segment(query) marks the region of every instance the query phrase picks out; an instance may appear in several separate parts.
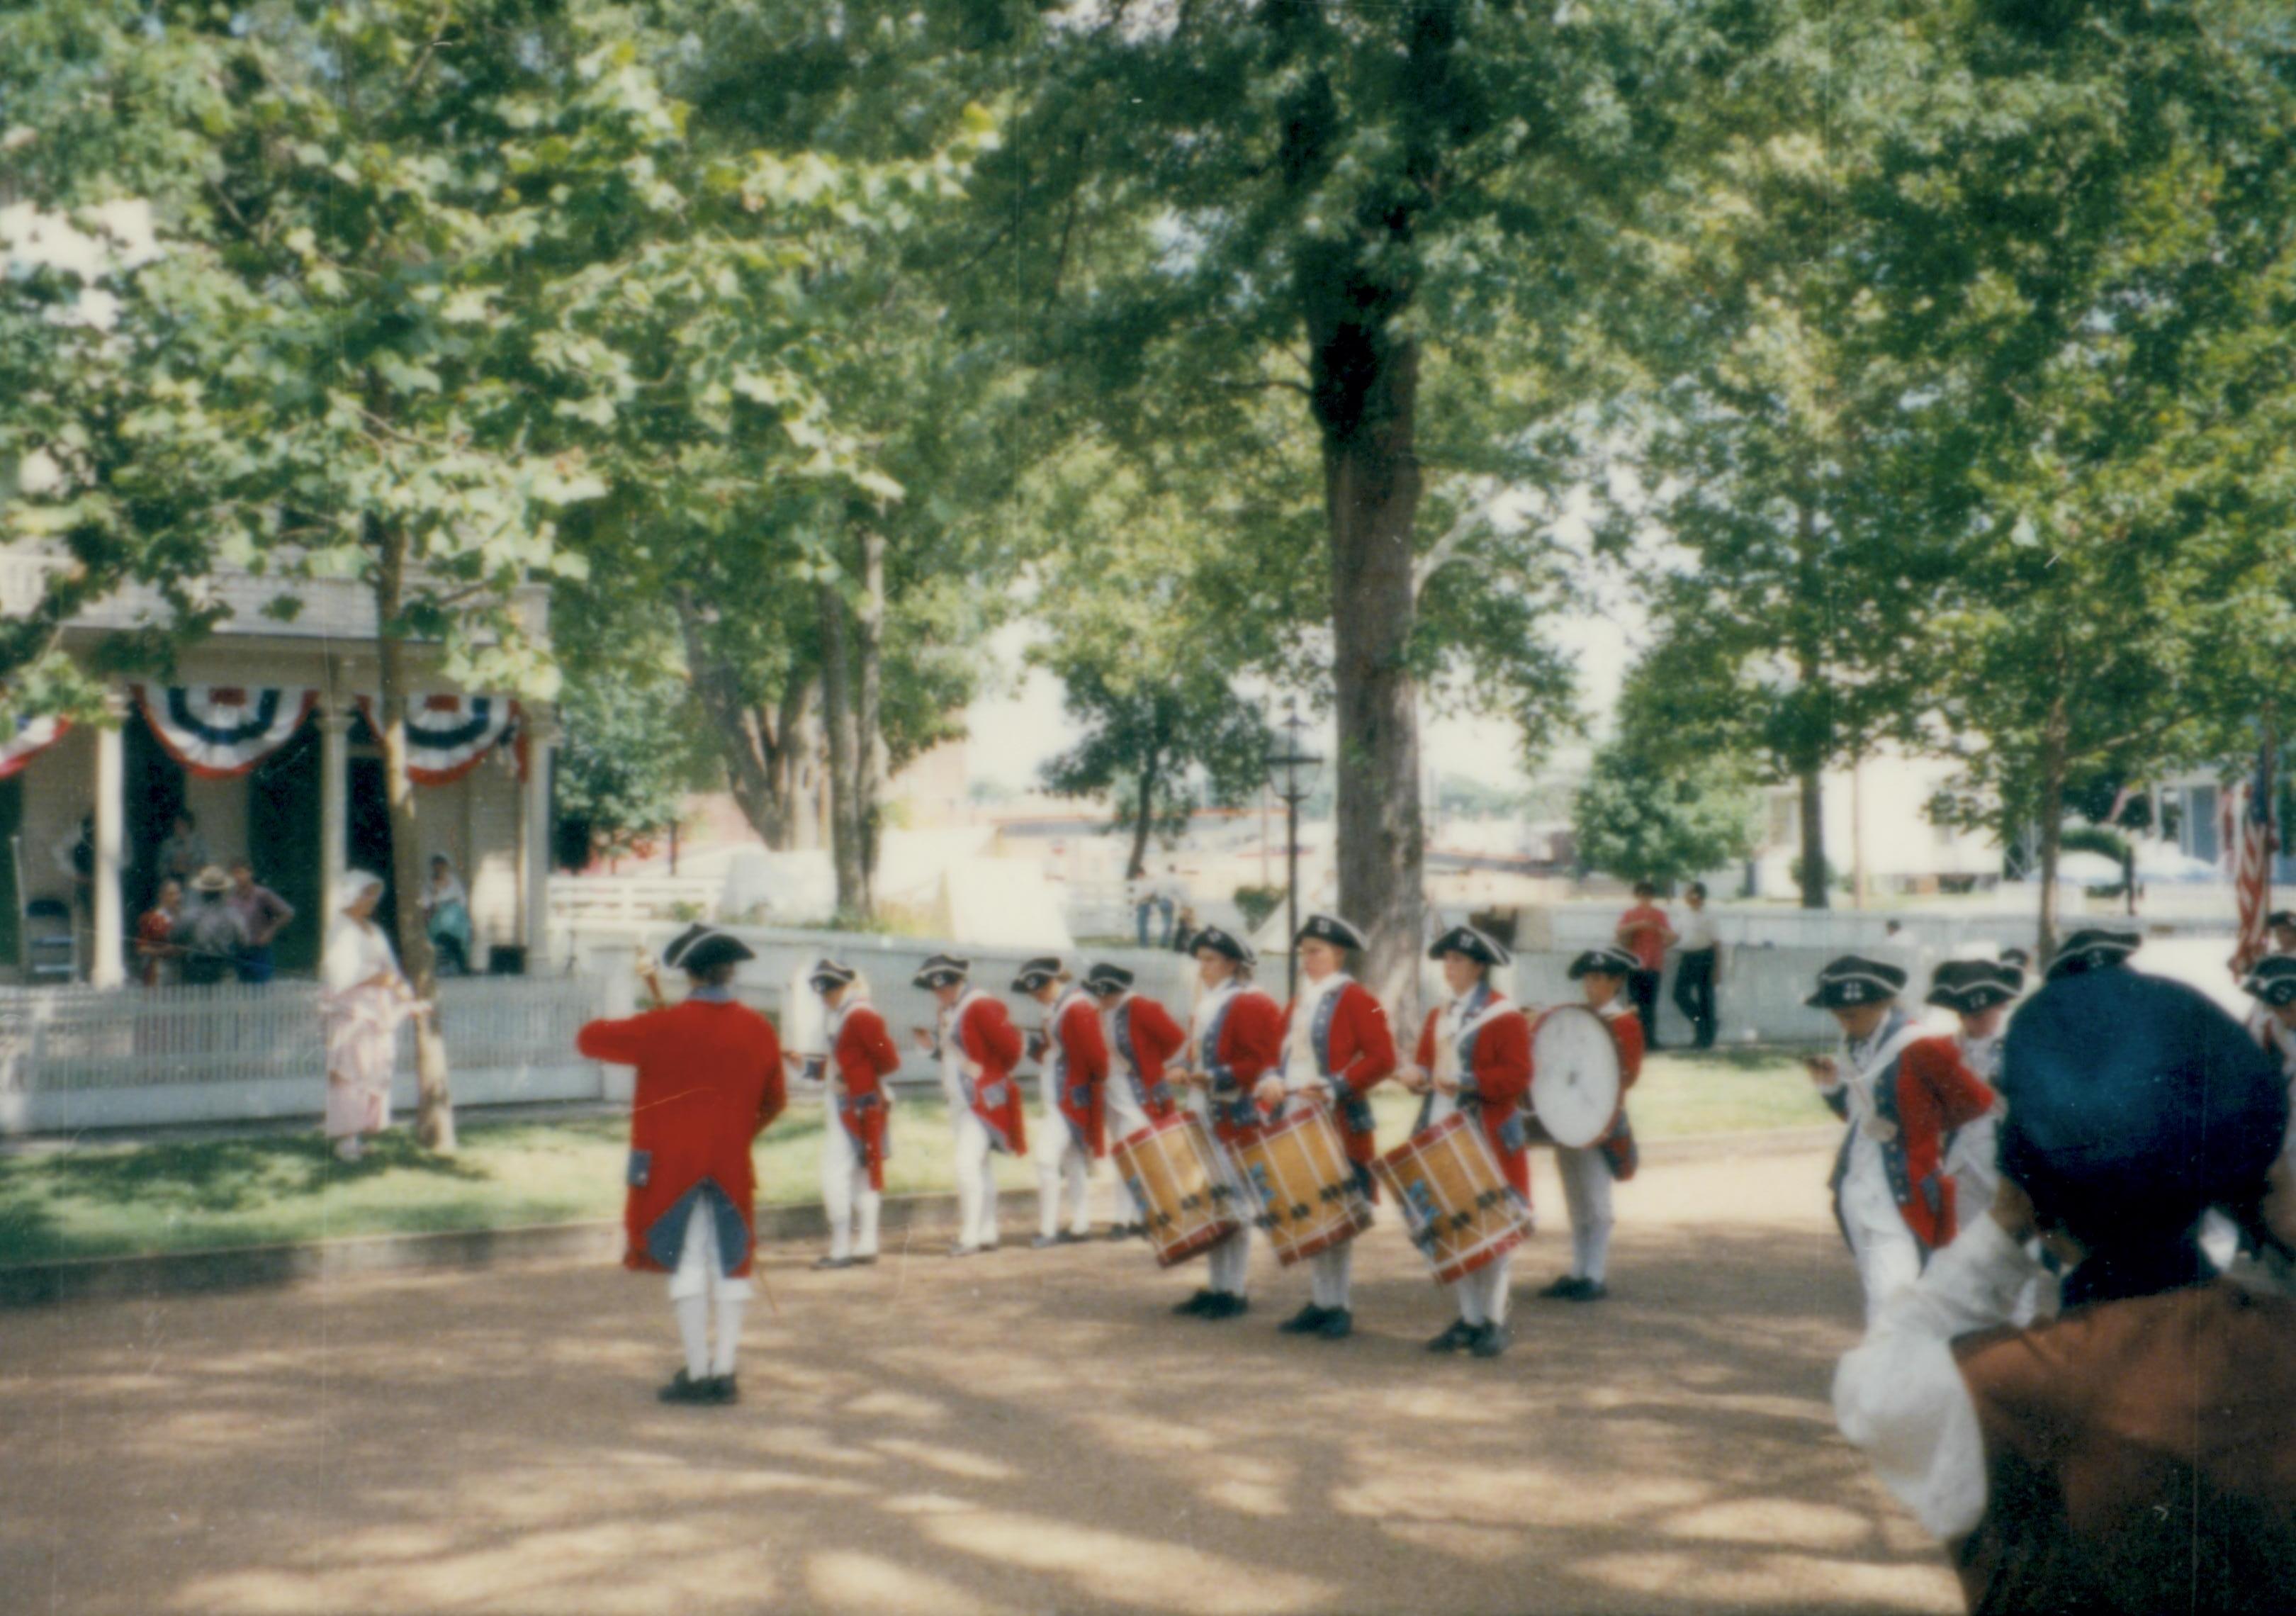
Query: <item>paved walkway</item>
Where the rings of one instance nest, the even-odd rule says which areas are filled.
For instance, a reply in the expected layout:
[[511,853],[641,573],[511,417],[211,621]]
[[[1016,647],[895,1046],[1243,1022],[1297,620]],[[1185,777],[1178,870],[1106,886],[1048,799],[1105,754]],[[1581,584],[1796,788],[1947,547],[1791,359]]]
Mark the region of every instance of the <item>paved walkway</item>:
[[1305,1299],[1305,1277],[1259,1259],[1253,1314],[1225,1325],[1168,1317],[1196,1274],[1159,1275],[1138,1245],[1017,1250],[955,1263],[931,1248],[847,1276],[806,1272],[809,1251],[775,1251],[766,1268],[780,1312],[755,1306],[737,1409],[665,1409],[652,1396],[676,1357],[661,1283],[589,1267],[541,1266],[151,1302],[83,1302],[0,1317],[0,1588],[21,1612],[917,1612],[1105,1610],[1214,1616],[1316,1611],[1956,1611],[1960,1602],[1939,1555],[1832,1432],[1825,1388],[1857,1314],[1854,1279],[1824,1211],[1823,1153],[1808,1148],[1661,1164],[1621,1190],[1612,1300],[1589,1308],[1529,1300],[1565,1246],[1554,1181],[1538,1186],[1550,1223],[1518,1265],[1517,1349],[1495,1364],[1428,1358],[1418,1347],[1450,1314],[1389,1216],[1358,1251],[1358,1338],[1341,1346],[1279,1337],[1272,1326]]

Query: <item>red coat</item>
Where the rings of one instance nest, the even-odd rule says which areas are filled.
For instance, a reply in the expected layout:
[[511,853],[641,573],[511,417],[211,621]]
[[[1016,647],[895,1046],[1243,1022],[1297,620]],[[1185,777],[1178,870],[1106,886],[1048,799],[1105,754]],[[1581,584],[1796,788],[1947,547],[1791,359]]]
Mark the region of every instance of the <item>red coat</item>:
[[1314,1025],[1302,1029],[1294,1027],[1296,1003],[1285,1011],[1285,1038],[1304,1035],[1311,1040],[1317,1070],[1326,1080],[1350,1161],[1367,1165],[1377,1153],[1368,1094],[1397,1070],[1397,1055],[1386,1013],[1374,994],[1350,979],[1324,998]]
[[770,1021],[738,1003],[691,998],[676,1005],[623,1020],[592,1021],[578,1034],[578,1048],[586,1057],[638,1069],[632,1112],[625,1266],[634,1268],[673,1272],[680,1257],[687,1218],[714,1199],[726,1275],[738,1277],[749,1274],[754,1237],[752,1140],[784,1109],[785,1095],[778,1038]]
[[[1958,1232],[1954,1181],[1943,1169],[1942,1160],[1951,1133],[1990,1113],[1996,1101],[1993,1089],[1967,1069],[1953,1038],[1939,1036],[1912,1040],[1900,1050],[1890,1071],[1877,1079],[1874,1095],[1875,1112],[1895,1127],[1894,1137],[1878,1142],[1894,1199],[1907,1226],[1927,1252],[1950,1243]],[[1850,1140],[1846,1136],[1831,1182],[1837,1197],[1848,1169]],[[1824,1096],[1838,1115],[1848,1115],[1847,1094],[1840,1088]]]
[[1020,1087],[1011,1075],[1023,1054],[1023,1039],[1001,1000],[977,991],[963,1001],[956,1020],[956,1037],[962,1054],[982,1070],[980,1077],[966,1085],[971,1111],[988,1128],[997,1147],[1015,1155],[1027,1153],[1025,1118]]
[[1110,1016],[1114,1054],[1122,1058],[1126,1070],[1116,1074],[1118,1079],[1133,1083],[1135,1098],[1151,1120],[1160,1120],[1172,1113],[1174,1099],[1165,1074],[1166,1065],[1186,1043],[1186,1034],[1158,1001],[1135,994],[1123,997]]
[[1284,1013],[1268,994],[1246,985],[1229,998],[1203,1036],[1208,1047],[1195,1052],[1203,1070],[1212,1079],[1209,1095],[1215,1134],[1225,1142],[1238,1143],[1254,1136],[1266,1120],[1251,1093],[1260,1079],[1278,1063],[1282,1052]]
[[1595,1147],[1603,1153],[1614,1178],[1623,1182],[1634,1177],[1638,1166],[1638,1152],[1625,1105],[1625,1096],[1638,1079],[1645,1052],[1645,1038],[1640,1017],[1624,999],[1619,998],[1600,1011],[1618,1048],[1620,1065],[1620,1104],[1610,1131]]
[[[1470,1023],[1488,1014],[1473,1030],[1466,1059],[1462,1062],[1460,1105],[1480,1126],[1509,1184],[1529,1205],[1530,1194],[1527,1139],[1519,1110],[1527,1095],[1531,1070],[1529,1022],[1523,1013],[1494,992],[1468,1015]],[[1414,1060],[1421,1069],[1432,1073],[1436,1064],[1441,1007],[1429,1013],[1418,1041]],[[1429,1127],[1432,1095],[1422,1108],[1419,1128]]]
[[1098,1012],[1091,998],[1081,991],[1071,991],[1055,1004],[1051,1031],[1058,1069],[1055,1103],[1075,1142],[1095,1159],[1105,1155],[1105,1085],[1109,1075],[1110,1057]]
[[881,1014],[866,1003],[856,1003],[842,1012],[831,1059],[843,1085],[836,1104],[838,1120],[862,1155],[873,1190],[882,1192],[884,1162],[890,1158],[890,1096],[884,1092],[883,1080],[899,1069],[903,1061]]

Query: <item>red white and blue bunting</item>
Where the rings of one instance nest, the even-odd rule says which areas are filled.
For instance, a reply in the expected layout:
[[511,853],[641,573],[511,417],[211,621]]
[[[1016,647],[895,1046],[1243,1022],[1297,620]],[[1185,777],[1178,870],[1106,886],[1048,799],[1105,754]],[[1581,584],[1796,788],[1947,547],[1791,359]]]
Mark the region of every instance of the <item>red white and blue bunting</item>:
[[207,780],[242,777],[291,738],[319,700],[318,690],[217,685],[149,686],[135,685],[136,699],[161,747],[193,775]]
[[69,720],[59,717],[18,719],[12,734],[0,744],[0,780],[9,779],[25,768],[33,759],[59,741],[70,727]]
[[[406,705],[409,775],[419,785],[447,784],[469,774],[511,734],[521,714],[517,702],[500,695],[427,693],[410,695]],[[382,729],[373,698],[360,696],[357,702],[370,729],[379,735]]]

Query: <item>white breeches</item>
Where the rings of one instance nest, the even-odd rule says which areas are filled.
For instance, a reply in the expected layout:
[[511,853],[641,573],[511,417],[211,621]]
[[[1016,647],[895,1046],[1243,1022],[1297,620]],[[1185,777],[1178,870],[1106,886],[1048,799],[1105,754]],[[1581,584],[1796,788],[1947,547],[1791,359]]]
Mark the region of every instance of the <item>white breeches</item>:
[[1353,1243],[1351,1239],[1309,1258],[1311,1300],[1316,1306],[1332,1310],[1347,1310],[1349,1307]]
[[996,1187],[995,1181],[993,1135],[969,1108],[956,1112],[954,1127],[954,1164],[958,1199],[960,1244],[993,1248],[998,1241]]
[[[1106,1138],[1112,1153],[1115,1144],[1149,1126],[1148,1116],[1134,1097],[1129,1079],[1120,1071],[1111,1073],[1106,1086]],[[1115,1176],[1113,1214],[1116,1224],[1128,1226],[1144,1222],[1144,1209],[1138,1206],[1120,1170]]]
[[859,1149],[832,1112],[824,1129],[821,1182],[830,1238],[830,1256],[835,1259],[878,1255],[882,1194],[871,1188],[869,1176]]
[[1059,1232],[1063,1198],[1070,1202],[1069,1226],[1078,1235],[1088,1234],[1091,1226],[1090,1199],[1092,1157],[1074,1143],[1067,1121],[1057,1111],[1045,1117],[1034,1153],[1039,1185],[1040,1233],[1049,1239]]
[[700,1204],[688,1218],[677,1267],[668,1278],[668,1290],[673,1301],[693,1297],[747,1298],[751,1294],[751,1282],[746,1278],[726,1277],[723,1272],[715,1218],[707,1204]]
[[1250,1250],[1251,1226],[1247,1225],[1234,1235],[1210,1248],[1207,1253],[1209,1287],[1217,1292],[1242,1296],[1248,1293],[1248,1273]]
[[1558,1147],[1554,1154],[1572,1231],[1572,1276],[1601,1283],[1605,1276],[1608,1243],[1612,1227],[1612,1179],[1610,1167],[1600,1150]]
[[[705,1205],[689,1216],[676,1269],[670,1276],[668,1288],[678,1328],[689,1380],[734,1374],[741,1336],[743,1309],[753,1288],[749,1279],[726,1277],[722,1272],[715,1220]],[[709,1315],[716,1315],[716,1345],[713,1352],[709,1339]]]
[[1913,1285],[1920,1277],[1923,1267],[1919,1243],[1900,1219],[1893,1224],[1851,1217],[1848,1221],[1849,1234],[1865,1294],[1867,1326],[1871,1328],[1880,1317],[1884,1304],[1900,1290]]
[[1453,1284],[1461,1318],[1470,1325],[1505,1325],[1508,1315],[1513,1251],[1508,1251]]

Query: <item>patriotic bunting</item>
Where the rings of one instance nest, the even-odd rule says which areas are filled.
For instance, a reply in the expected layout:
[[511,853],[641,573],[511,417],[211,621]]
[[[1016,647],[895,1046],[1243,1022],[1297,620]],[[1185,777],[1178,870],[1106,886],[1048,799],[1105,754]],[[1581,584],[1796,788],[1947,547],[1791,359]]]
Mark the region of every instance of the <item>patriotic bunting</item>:
[[[435,785],[450,783],[467,775],[510,734],[520,715],[517,702],[497,695],[432,693],[408,697],[406,726],[409,775],[418,784]],[[382,728],[372,699],[362,695],[357,701],[370,729],[379,735]]]
[[33,759],[56,742],[70,728],[69,720],[54,717],[19,719],[12,735],[0,744],[0,781],[20,773]]
[[191,774],[204,780],[242,777],[291,738],[319,699],[318,690],[206,685],[154,687],[134,686],[138,702],[162,748]]

